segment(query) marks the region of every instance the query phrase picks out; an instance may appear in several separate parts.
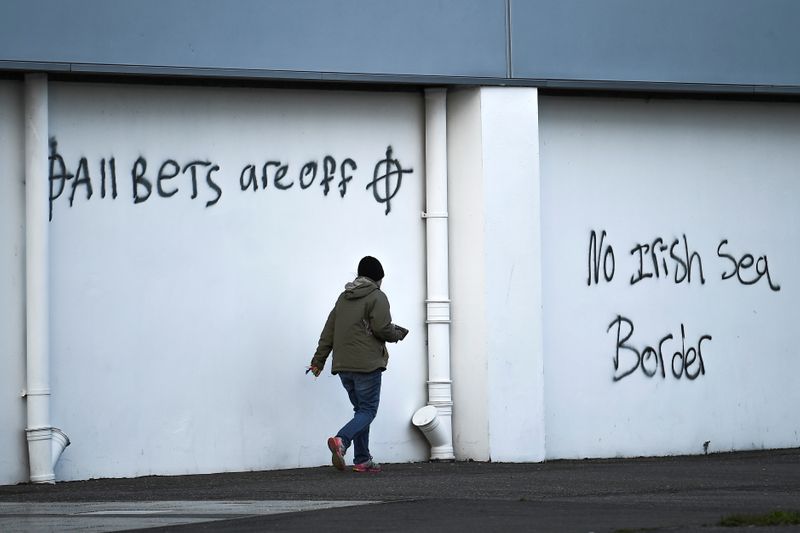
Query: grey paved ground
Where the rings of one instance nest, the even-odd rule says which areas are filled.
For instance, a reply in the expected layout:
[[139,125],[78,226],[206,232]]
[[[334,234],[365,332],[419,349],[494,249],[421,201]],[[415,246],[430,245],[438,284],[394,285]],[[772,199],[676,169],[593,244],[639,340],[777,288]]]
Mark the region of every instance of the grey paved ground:
[[[159,526],[173,531],[345,531],[609,531],[632,530],[728,532],[737,530],[716,525],[724,515],[782,510],[800,511],[800,449],[668,458],[568,461],[535,464],[459,463],[429,463],[386,465],[380,475],[341,473],[330,467],[279,471],[192,476],[113,479],[60,483],[53,486],[21,485],[0,487],[0,531],[68,530],[72,528],[98,531]],[[747,528],[747,532],[800,530],[797,526],[773,528]]]

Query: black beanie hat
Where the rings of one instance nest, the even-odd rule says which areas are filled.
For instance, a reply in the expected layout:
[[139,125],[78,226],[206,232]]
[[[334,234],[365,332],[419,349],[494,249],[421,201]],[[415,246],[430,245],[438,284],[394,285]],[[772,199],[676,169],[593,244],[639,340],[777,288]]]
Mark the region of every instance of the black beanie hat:
[[384,271],[380,262],[375,258],[371,256],[365,256],[360,261],[358,265],[358,276],[362,276],[367,277],[377,282],[383,279],[384,275]]

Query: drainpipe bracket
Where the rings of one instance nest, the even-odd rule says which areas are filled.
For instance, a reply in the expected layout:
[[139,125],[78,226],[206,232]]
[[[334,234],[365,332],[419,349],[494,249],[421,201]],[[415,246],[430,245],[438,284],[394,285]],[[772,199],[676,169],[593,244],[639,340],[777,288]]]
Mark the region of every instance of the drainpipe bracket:
[[433,405],[438,408],[447,409],[452,409],[452,382],[437,381],[428,381],[428,387],[429,405]]
[[427,310],[426,323],[430,324],[441,323],[449,324],[451,322],[450,311],[450,299],[427,299],[426,304]]
[[49,439],[51,430],[54,429],[50,426],[38,426],[36,427],[26,427],[25,430],[29,437],[28,440],[41,440],[45,438]]
[[50,396],[52,391],[48,388],[42,388],[38,389],[22,390],[23,397],[36,396]]
[[426,219],[432,219],[436,218],[443,219],[447,219],[448,217],[448,213],[446,212],[431,212],[433,213],[422,212],[421,214],[421,218]]

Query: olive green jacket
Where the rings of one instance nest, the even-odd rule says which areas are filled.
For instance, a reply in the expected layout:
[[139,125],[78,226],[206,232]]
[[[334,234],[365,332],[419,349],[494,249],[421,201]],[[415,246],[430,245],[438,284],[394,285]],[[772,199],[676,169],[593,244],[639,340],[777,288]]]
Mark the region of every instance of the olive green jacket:
[[318,346],[310,365],[322,370],[329,354],[333,351],[332,375],[342,371],[367,372],[386,369],[389,355],[385,345],[386,342],[396,342],[402,338],[402,333],[392,322],[389,303],[387,298],[374,281],[366,277],[359,277],[345,285],[345,290],[341,293],[328,317],[319,339]]

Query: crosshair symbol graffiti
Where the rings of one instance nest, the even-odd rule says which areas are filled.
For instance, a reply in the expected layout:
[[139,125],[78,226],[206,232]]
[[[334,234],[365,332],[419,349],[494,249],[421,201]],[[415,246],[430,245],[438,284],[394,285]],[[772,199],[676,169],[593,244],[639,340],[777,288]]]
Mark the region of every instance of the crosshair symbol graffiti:
[[[391,200],[401,188],[403,174],[413,172],[413,169],[403,169],[398,159],[392,159],[392,147],[388,145],[385,158],[376,164],[373,174],[373,179],[366,187],[368,190],[372,186],[374,198],[377,202],[386,204],[385,214],[388,215],[391,209]],[[394,181],[391,176],[397,176]],[[381,181],[383,186],[379,187]]]

